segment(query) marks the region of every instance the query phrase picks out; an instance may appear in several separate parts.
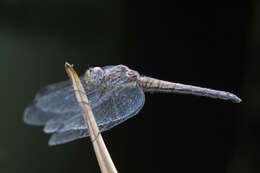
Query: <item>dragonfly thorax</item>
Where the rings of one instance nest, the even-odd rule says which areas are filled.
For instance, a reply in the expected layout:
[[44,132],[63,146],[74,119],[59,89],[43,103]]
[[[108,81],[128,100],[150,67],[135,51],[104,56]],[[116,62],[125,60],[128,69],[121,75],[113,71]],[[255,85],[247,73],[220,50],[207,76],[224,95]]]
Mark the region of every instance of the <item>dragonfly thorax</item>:
[[118,65],[106,70],[105,69],[104,81],[103,79],[105,87],[120,86],[129,86],[136,85],[137,78],[139,78],[139,73],[135,71],[130,69],[126,66],[122,65]]

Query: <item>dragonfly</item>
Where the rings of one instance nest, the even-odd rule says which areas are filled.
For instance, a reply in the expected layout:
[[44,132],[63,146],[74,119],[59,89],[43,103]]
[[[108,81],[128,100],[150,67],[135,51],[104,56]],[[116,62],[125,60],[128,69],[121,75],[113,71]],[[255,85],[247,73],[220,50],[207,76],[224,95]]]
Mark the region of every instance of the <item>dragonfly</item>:
[[[229,92],[216,90],[166,81],[144,76],[124,65],[109,65],[111,66],[89,68],[80,78],[89,100],[89,104],[91,108],[100,131],[102,132],[108,130],[117,125],[138,114],[138,113],[143,107],[145,100],[144,92],[156,92],[171,93],[190,94],[198,96],[202,96],[227,100],[237,103],[241,102],[241,99],[235,95]],[[44,126],[44,132],[48,134],[52,134],[48,144],[51,146],[66,143],[71,141],[89,136],[88,130],[86,126],[78,103],[76,98],[70,80],[51,84],[43,88],[38,92],[33,100],[26,108],[23,116],[25,123],[32,125],[37,125]]]

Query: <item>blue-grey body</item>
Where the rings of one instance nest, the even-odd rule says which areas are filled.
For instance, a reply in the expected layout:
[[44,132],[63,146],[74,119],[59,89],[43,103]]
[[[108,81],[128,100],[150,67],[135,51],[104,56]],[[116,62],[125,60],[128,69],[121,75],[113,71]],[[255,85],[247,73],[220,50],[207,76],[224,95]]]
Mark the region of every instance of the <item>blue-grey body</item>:
[[[112,128],[137,114],[143,106],[145,101],[144,91],[167,92],[190,94],[230,100],[237,103],[241,101],[237,96],[228,92],[220,91],[204,88],[169,82],[138,75],[139,73],[122,65],[117,66],[108,66],[101,68],[93,68],[87,71],[85,75],[80,77],[83,85],[86,91],[87,96],[98,126],[101,132]],[[88,132],[72,87],[70,80],[50,85],[44,88],[38,92],[33,101],[24,111],[24,121],[29,124],[36,125],[44,125],[44,133],[53,133],[49,141],[49,145],[55,145],[65,143],[81,138],[89,136]]]

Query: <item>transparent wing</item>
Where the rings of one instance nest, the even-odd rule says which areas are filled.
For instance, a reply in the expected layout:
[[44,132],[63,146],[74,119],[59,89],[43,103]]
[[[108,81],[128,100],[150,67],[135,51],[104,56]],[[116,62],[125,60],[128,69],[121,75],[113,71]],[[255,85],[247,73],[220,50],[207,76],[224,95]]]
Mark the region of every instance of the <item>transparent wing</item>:
[[[59,116],[55,116],[48,121],[45,126],[44,131],[47,133],[53,133],[57,131],[67,131],[73,129],[84,129],[85,125],[83,119],[80,109],[79,105],[76,101],[75,102],[76,107],[78,108],[72,111],[63,113]],[[95,93],[89,94],[88,95],[89,102],[92,109],[95,110],[99,110],[100,108],[100,104],[103,105],[107,102],[110,97],[113,97],[114,93],[119,92],[120,88],[119,87],[106,89],[102,87],[101,87],[97,89]],[[103,106],[102,109],[110,109],[110,107]],[[108,114],[103,114],[103,118],[104,117]],[[76,99],[75,97],[74,95],[74,99]],[[113,111],[117,111],[115,110],[113,109]]]
[[[136,87],[131,88],[127,87],[128,88],[115,89],[110,91],[106,91],[104,95],[99,99],[98,104],[97,103],[92,106],[93,113],[98,126],[106,125],[111,123],[111,125],[118,120],[121,120],[122,118],[129,117],[129,118],[134,115],[142,108],[144,101],[144,96],[143,92],[140,88]],[[62,132],[66,131],[71,130],[85,129],[86,128],[81,112],[79,111],[72,116],[68,114],[65,114],[65,120],[62,116],[57,116],[58,120],[54,118],[47,122],[44,131],[47,133]],[[111,127],[107,126],[107,130]],[[66,117],[71,117],[67,119]]]
[[[127,88],[129,87],[121,89],[119,93],[115,91],[113,97],[110,97],[104,102],[93,109],[93,112],[98,125],[101,132],[108,130],[117,125],[123,122],[137,114],[143,106],[145,99],[143,91],[139,87]],[[89,136],[88,132],[85,125],[83,118],[81,114],[78,116],[74,116],[73,120],[71,120],[62,126],[52,135],[49,141],[49,145],[56,145],[69,142],[77,139]],[[79,127],[78,124],[82,124]]]
[[[46,122],[60,114],[64,115],[65,114],[72,115],[70,114],[75,114],[79,111],[79,107],[70,81],[68,80],[66,81],[65,81],[49,85],[40,90],[36,95],[32,103],[28,105],[24,112],[24,121],[29,124],[36,125],[42,125],[46,124]],[[89,98],[91,97],[94,101],[94,94],[93,94],[98,87],[98,86],[94,87],[90,87],[86,85],[84,78],[84,76],[81,76],[80,79],[84,87]],[[112,66],[107,66],[103,67],[104,70],[114,67]]]
[[[36,125],[43,125],[49,120],[57,115],[62,114],[67,114],[79,111],[79,107],[76,99],[70,80],[50,85],[44,88],[39,91],[31,104],[25,109],[24,114],[24,121],[29,124]],[[92,95],[92,94],[96,89],[98,87],[90,87],[85,84],[83,77],[81,77],[81,80],[88,95]]]

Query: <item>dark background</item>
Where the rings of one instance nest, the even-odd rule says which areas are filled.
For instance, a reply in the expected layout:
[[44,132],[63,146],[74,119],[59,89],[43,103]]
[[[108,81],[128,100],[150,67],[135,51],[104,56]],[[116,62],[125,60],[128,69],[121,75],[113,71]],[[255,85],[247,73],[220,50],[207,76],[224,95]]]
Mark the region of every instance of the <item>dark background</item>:
[[103,134],[104,139],[119,172],[201,172],[254,173],[260,171],[260,117],[260,67],[260,5],[259,1],[243,1],[234,3],[230,1],[212,1],[208,3],[196,1],[179,3],[167,1],[129,1],[115,0],[65,1],[1,0],[0,5],[0,57],[1,61],[0,76],[1,83],[0,136],[0,172],[52,173],[85,172],[100,172],[89,138],[50,148],[47,144],[49,136],[43,133],[42,128],[25,125],[22,120],[23,110],[41,87],[50,83],[66,80],[67,76],[64,69],[64,61],[72,62],[78,73],[83,74],[88,67],[119,64],[124,64],[146,75],[170,81],[195,85],[233,92],[244,100],[240,105],[231,102],[187,95],[163,94],[146,94],[146,105],[137,116]]

